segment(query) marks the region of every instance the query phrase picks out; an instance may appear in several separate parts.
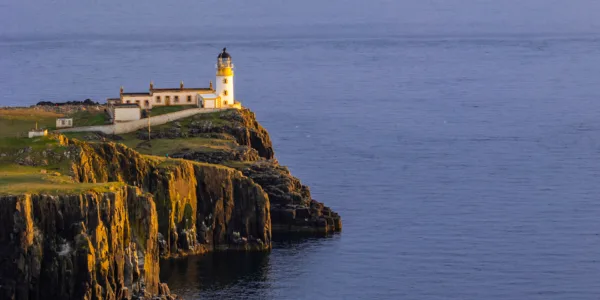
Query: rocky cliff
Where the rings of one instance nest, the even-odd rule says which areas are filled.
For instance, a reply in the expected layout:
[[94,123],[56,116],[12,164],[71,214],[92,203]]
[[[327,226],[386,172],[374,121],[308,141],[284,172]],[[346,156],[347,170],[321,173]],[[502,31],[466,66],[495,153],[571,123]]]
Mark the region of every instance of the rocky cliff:
[[[200,253],[217,250],[236,250],[249,251],[270,249],[272,230],[275,234],[294,232],[329,233],[342,230],[341,219],[338,214],[311,197],[309,188],[276,161],[268,133],[248,110],[235,110],[209,115],[198,115],[152,129],[152,141],[147,143],[148,134],[146,130],[124,137],[97,134],[86,134],[83,141],[63,136],[30,140],[14,139],[0,145],[0,174],[4,168],[20,167],[14,178],[0,179],[0,262],[0,299],[128,299],[135,296],[172,298],[165,284],[160,284],[158,277],[158,258]],[[55,190],[54,185],[64,187]]]
[[0,299],[120,299],[129,298],[133,295],[142,296],[161,295],[167,299],[168,289],[158,281],[158,247],[157,214],[152,196],[142,193],[138,188],[122,186],[110,192],[101,193],[89,192],[81,194],[48,195],[32,194],[13,196],[0,196],[0,258]]
[[[342,225],[341,218],[338,214],[322,203],[312,199],[309,188],[301,183],[299,179],[291,175],[290,171],[285,167],[280,165],[275,158],[272,144],[268,133],[257,121],[254,113],[246,109],[221,112],[217,118],[198,115],[188,120],[160,128],[154,131],[152,138],[157,139],[188,139],[196,137],[231,140],[237,143],[232,146],[211,151],[200,151],[196,149],[185,149],[173,152],[171,156],[197,161],[230,165],[242,171],[244,175],[250,178],[264,189],[268,194],[271,206],[272,226],[275,233],[303,232],[308,233],[331,233],[341,231]],[[147,132],[141,130],[138,134],[140,139],[147,139]]]
[[[11,192],[10,186],[0,193],[0,222],[4,223],[0,231],[0,299],[128,299],[133,296],[155,296],[170,297],[167,285],[160,284],[158,278],[158,257],[184,255],[216,250],[265,250],[271,247],[270,209],[268,197],[261,187],[237,170],[223,166],[143,155],[123,145],[109,142],[83,142],[56,136],[58,142],[49,141],[43,147],[36,145],[4,154],[2,163],[11,162],[27,166],[26,172],[36,172],[26,179],[34,181],[40,176],[52,179],[51,183],[80,190],[108,183],[112,190],[105,192],[86,191],[79,194],[63,189],[55,191],[50,187],[41,192],[35,192],[35,183],[25,193]],[[44,167],[69,165],[68,177],[55,172],[52,176]],[[53,178],[71,178],[68,183]],[[111,186],[115,182],[120,183],[117,188]]]
[[70,140],[71,151],[77,153],[73,166],[74,178],[81,182],[110,182],[117,181],[140,187],[152,195],[158,211],[158,221],[161,246],[161,253],[166,256],[193,253],[198,253],[217,249],[262,250],[271,248],[271,233],[270,206],[268,197],[261,187],[237,170],[217,165],[140,155],[136,151],[116,143],[88,143]]

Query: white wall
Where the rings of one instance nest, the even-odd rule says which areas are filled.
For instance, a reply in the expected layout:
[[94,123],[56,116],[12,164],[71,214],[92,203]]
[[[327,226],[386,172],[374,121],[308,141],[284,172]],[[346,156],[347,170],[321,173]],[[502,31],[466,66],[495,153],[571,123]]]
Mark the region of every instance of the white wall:
[[[184,90],[180,91],[174,90],[172,91],[156,91],[151,94],[153,95],[123,95],[121,103],[126,104],[128,103],[133,104],[139,104],[142,109],[151,108],[155,106],[166,106],[166,96],[170,96],[170,105],[198,105],[198,95],[205,94],[209,94],[214,92],[208,91],[205,92],[201,90],[193,91]],[[175,96],[178,96],[178,102],[175,102]],[[187,101],[188,96],[191,97],[191,102]],[[145,101],[148,101],[148,106],[145,105]],[[160,103],[157,98],[160,97]]]
[[[57,130],[57,132],[102,132],[106,134],[122,134],[131,132],[148,127],[148,118],[134,121],[109,125],[103,125],[79,127]],[[194,108],[152,117],[150,119],[151,126],[157,126],[183,118],[189,117],[196,114],[210,113],[225,110],[227,109],[216,109]]]
[[215,105],[216,100],[212,99],[214,100],[204,100],[204,108],[213,108],[217,107]]
[[[131,103],[129,104],[134,104],[138,103],[141,108],[151,108],[151,104],[150,99],[151,101],[151,96],[147,95],[139,95],[134,96],[124,95],[122,97],[122,103],[124,104]],[[149,102],[149,106],[145,106],[145,101],[148,100]]]
[[44,131],[29,131],[28,133],[28,137],[30,138],[37,137],[46,136],[48,132],[47,130],[42,130]]
[[[234,92],[233,75],[229,76],[216,76],[216,89],[215,93],[221,97],[221,104],[226,105],[230,105],[234,103]],[[224,95],[224,91],[227,91],[227,95]],[[227,83],[224,83],[225,78],[227,81]]]
[[115,122],[122,122],[127,121],[140,120],[141,118],[141,112],[140,108],[136,107],[115,107]]
[[[197,105],[197,95],[200,94],[196,91],[167,91],[163,92],[153,92],[152,99],[153,97],[153,105],[166,105],[166,96],[170,97],[170,106],[177,105]],[[158,103],[156,99],[157,96],[160,96],[161,100],[161,103]],[[175,96],[179,96],[179,101],[175,103]],[[187,102],[187,96],[191,97],[191,102]]]

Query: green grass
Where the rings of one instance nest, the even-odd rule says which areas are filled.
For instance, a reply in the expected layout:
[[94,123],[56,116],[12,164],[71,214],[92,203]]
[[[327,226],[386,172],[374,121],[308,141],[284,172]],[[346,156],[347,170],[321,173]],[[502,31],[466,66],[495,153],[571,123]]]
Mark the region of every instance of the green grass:
[[50,136],[44,136],[46,137],[26,138],[10,137],[6,137],[0,138],[0,153],[9,152],[23,149],[27,147],[31,147],[33,151],[37,150],[41,150],[54,147],[59,146],[59,141],[55,139]]
[[[44,161],[47,165],[42,168],[50,170],[56,170],[62,172],[70,171],[70,161],[67,159],[56,159],[51,155],[47,157],[43,154],[43,150],[52,150],[54,153],[61,154],[68,148],[60,144],[58,140],[51,136],[45,136],[47,137],[27,138],[15,138],[11,137],[5,138],[0,138],[0,167],[4,167],[16,164],[18,160],[27,158],[38,163]],[[27,152],[23,152],[27,148],[31,148]]]
[[0,109],[0,137],[27,137],[27,132],[36,126],[36,121],[38,124],[38,128],[43,128],[54,129],[56,124],[56,118],[63,116],[60,114],[27,108],[28,109],[8,109],[10,110]]
[[85,141],[84,137],[92,135],[92,133],[88,132],[67,132],[63,133],[60,133],[65,136],[69,139],[73,139],[73,138],[77,139],[81,141]]
[[[35,127],[38,122],[38,128],[45,128],[51,130],[56,129],[56,119],[65,116],[58,113],[45,111],[40,109],[25,108],[21,109],[0,109],[0,137],[26,137],[28,131]],[[81,126],[104,125],[106,121],[106,114],[101,110],[99,111],[79,111],[67,116],[73,118],[74,126]]]
[[151,147],[148,147],[147,141],[141,140],[136,137],[134,132],[128,134],[120,135],[125,139],[114,142],[123,144],[130,148],[134,149],[142,154],[161,156],[168,154],[176,153],[188,149],[196,151],[205,151],[210,152],[225,149],[229,149],[235,146],[234,142],[230,140],[217,139],[193,137],[188,138],[166,139],[155,139],[150,141]]
[[164,114],[171,113],[179,111],[193,108],[197,108],[197,106],[193,105],[182,105],[180,106],[161,106],[155,107],[151,109],[151,116],[156,116]]
[[78,194],[88,191],[103,192],[114,191],[116,188],[124,186],[124,183],[119,182],[101,183],[81,183],[75,182],[68,176],[52,172],[43,173],[42,168],[13,165],[2,165],[0,168],[0,194],[24,194],[28,193],[67,194]]
[[98,111],[79,111],[68,116],[73,118],[73,126],[76,127],[86,126],[105,125],[107,121],[107,117],[103,110]]
[[[208,121],[212,122],[214,126],[231,125],[231,122],[222,118],[221,119],[221,114],[227,112],[225,111],[221,112],[217,112],[198,114],[185,118],[178,120],[178,122],[184,127],[188,127],[193,121],[197,122]],[[171,123],[161,125],[157,126],[153,126],[152,129],[157,130],[167,129],[172,127],[174,125]],[[167,107],[160,107],[163,108],[169,108]]]

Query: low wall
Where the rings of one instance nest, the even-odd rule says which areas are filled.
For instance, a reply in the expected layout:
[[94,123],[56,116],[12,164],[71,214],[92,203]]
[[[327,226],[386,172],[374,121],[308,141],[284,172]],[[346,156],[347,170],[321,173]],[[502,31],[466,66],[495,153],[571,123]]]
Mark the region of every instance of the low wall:
[[[101,132],[107,134],[122,134],[131,132],[148,127],[148,118],[138,120],[108,125],[87,126],[56,130],[56,131],[61,133],[70,132]],[[227,110],[228,109],[216,109],[194,108],[152,117],[149,118],[150,126],[156,126],[161,125],[184,118],[198,114],[209,113]]]

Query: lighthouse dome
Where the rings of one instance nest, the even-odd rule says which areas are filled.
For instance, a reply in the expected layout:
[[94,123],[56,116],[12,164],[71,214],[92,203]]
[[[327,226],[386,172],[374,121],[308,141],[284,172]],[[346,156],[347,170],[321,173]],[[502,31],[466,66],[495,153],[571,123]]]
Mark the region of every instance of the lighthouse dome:
[[223,48],[223,51],[218,55],[218,59],[231,59],[231,58],[230,54],[226,51],[226,48]]

